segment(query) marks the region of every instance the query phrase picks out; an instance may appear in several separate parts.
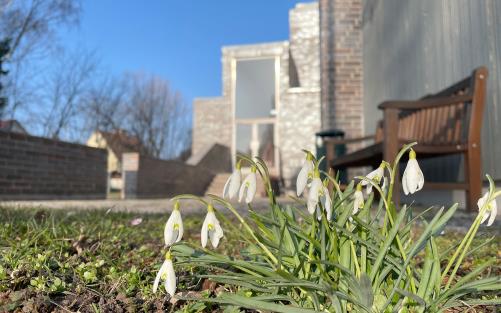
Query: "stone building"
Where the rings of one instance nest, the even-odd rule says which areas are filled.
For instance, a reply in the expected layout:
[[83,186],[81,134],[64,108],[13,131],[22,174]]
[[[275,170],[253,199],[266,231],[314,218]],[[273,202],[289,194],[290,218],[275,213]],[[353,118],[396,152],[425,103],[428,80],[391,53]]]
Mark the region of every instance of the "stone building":
[[273,175],[280,178],[286,188],[292,187],[295,181],[295,177],[304,159],[304,154],[301,149],[315,150],[315,133],[321,130],[319,14],[317,2],[299,4],[289,11],[290,37],[287,41],[222,47],[222,96],[213,98],[198,98],[194,100],[193,137],[192,153],[196,156],[217,143],[228,147],[234,164],[238,152],[254,156],[258,155],[267,161]]

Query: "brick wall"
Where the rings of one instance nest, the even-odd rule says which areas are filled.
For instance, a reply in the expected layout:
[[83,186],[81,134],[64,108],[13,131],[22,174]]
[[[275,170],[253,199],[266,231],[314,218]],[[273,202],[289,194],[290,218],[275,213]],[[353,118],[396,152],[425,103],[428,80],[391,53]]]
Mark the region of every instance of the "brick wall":
[[357,137],[363,135],[364,131],[363,108],[363,53],[362,49],[363,35],[362,24],[363,0],[319,0],[320,10],[320,43],[322,124],[323,129],[337,128],[345,131],[347,137]]
[[214,175],[210,170],[200,166],[196,166],[188,165],[180,161],[172,160],[161,160],[143,156],[136,153],[123,153],[122,158],[124,181],[124,185],[122,197],[126,199],[135,198],[156,198],[171,197],[180,194],[189,193],[199,195],[203,195],[207,187],[213,179]]
[[106,150],[44,138],[5,132],[0,132],[0,200],[70,199],[97,199],[106,197],[107,181],[107,154]]

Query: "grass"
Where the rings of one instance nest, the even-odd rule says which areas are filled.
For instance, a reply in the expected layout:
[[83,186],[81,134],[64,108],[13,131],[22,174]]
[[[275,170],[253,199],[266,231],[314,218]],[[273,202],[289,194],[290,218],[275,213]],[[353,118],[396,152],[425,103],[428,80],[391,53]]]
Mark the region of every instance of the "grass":
[[[152,311],[159,310],[188,312],[222,310],[224,308],[208,307],[208,304],[170,300],[163,290],[156,294],[152,294],[152,283],[163,258],[163,226],[169,214],[135,214],[94,211],[73,212],[69,211],[19,210],[0,208],[0,312],[54,312],[121,312]],[[191,296],[203,297],[217,291],[216,286],[197,277],[201,270],[194,268],[176,268],[178,279],[178,291]],[[474,264],[497,255],[496,264],[487,270],[501,275],[501,236],[497,236],[488,244],[479,248],[468,259],[468,264]],[[184,216],[185,241],[197,243],[201,240],[199,232],[204,216]],[[243,247],[235,235],[227,232],[218,249],[228,255],[236,255]],[[441,250],[453,247],[458,237],[456,233],[450,232],[437,239]],[[134,226],[132,221],[138,217],[143,219],[139,225]],[[473,247],[486,239],[479,236],[474,242]],[[469,271],[467,266],[462,269],[462,274]]]

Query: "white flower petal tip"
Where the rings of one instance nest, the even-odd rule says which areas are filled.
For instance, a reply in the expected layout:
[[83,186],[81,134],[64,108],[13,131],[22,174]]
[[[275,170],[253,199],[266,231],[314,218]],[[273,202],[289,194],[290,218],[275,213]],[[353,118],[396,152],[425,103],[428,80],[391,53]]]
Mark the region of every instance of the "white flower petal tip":
[[[478,200],[477,205],[480,213],[484,208],[485,211],[482,217],[480,224],[483,224],[486,220],[487,222],[487,226],[491,226],[494,222],[495,219],[497,215],[497,204],[496,199],[492,199],[487,205],[486,202],[487,202],[489,197],[489,192],[485,193],[483,197]],[[488,206],[485,209],[484,206]]]
[[239,190],[241,181],[241,172],[239,168],[237,168],[230,176],[226,182],[223,189],[223,198],[233,199],[237,194]]
[[362,191],[361,184],[358,184],[356,190],[354,194],[353,211],[353,215],[357,213],[358,213],[359,209],[363,208],[364,204],[364,197]]
[[182,219],[179,208],[179,204],[177,201],[169,218],[166,223],[164,231],[164,238],[166,246],[170,246],[175,243],[180,241],[182,238],[184,230]]
[[326,217],[328,221],[330,221],[332,216],[332,212],[331,208],[332,206],[332,202],[328,189],[324,186],[323,185],[323,190],[322,201],[324,208],[326,212]]
[[256,192],[256,187],[257,181],[256,177],[255,168],[250,171],[252,172],[247,175],[243,181],[239,191],[239,202],[241,202],[245,194],[245,202],[247,203],[251,203],[255,196]]
[[202,226],[201,235],[201,241],[202,247],[206,247],[208,238],[211,242],[213,248],[217,248],[220,240],[224,235],[222,227],[217,219],[212,206],[209,206],[207,214]]
[[297,177],[296,184],[296,193],[298,197],[302,195],[308,183],[308,181],[311,177],[313,173],[314,167],[314,165],[312,161],[307,159],[303,164],[303,165]]
[[[367,173],[366,178],[374,182],[379,185],[381,181],[384,176],[384,164],[382,163],[379,167],[368,174]],[[363,186],[366,186],[366,192],[368,196],[372,191],[372,189],[373,185],[371,184],[366,180],[362,180],[360,184]]]
[[156,276],[153,287],[153,293],[156,293],[161,279],[164,280],[164,284],[166,292],[172,297],[175,295],[176,289],[176,277],[175,272],[173,267],[172,258],[170,252],[166,252],[165,260],[162,265]]
[[422,189],[424,184],[424,176],[422,172],[416,159],[416,154],[413,149],[409,153],[409,160],[403,174],[402,179],[402,184],[405,195],[412,194]]
[[318,177],[313,179],[310,188],[307,201],[307,207],[308,211],[310,214],[314,214],[318,203],[320,194],[323,187],[322,181]]

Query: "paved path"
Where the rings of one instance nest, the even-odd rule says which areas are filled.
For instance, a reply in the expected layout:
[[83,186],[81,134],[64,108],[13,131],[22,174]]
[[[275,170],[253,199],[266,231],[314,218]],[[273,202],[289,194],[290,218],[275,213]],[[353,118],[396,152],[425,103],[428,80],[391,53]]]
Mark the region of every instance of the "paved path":
[[[171,211],[173,204],[170,199],[147,199],[129,200],[110,199],[106,200],[54,200],[32,201],[8,201],[0,202],[0,207],[29,208],[61,209],[72,210],[109,210],[117,212],[146,213],[166,213]],[[462,232],[466,231],[476,216],[459,208],[449,223],[447,229],[451,229]],[[205,209],[201,203],[195,200],[182,200],[181,207],[184,214],[193,214],[197,213],[201,214],[205,214]],[[252,206],[256,211],[264,211],[267,207],[267,198],[258,198],[253,201]],[[501,210],[499,210],[497,219],[493,225],[487,229],[484,227],[485,231],[501,234]],[[247,205],[236,202],[234,204],[238,211],[245,214],[247,211]],[[278,202],[284,204],[292,204],[295,202],[289,198],[283,197],[278,199]],[[433,209],[425,215],[427,220],[431,220],[438,209]],[[422,212],[423,208],[414,208],[414,215]]]
[[[171,211],[173,203],[169,198],[163,199],[133,199],[124,200],[118,199],[96,200],[51,200],[29,201],[0,201],[0,207],[27,208],[62,209],[71,210],[97,210],[99,209],[120,212],[145,213],[165,213]],[[205,213],[205,209],[201,203],[195,200],[181,200],[181,207],[184,213],[188,214],[193,213]],[[257,198],[252,203],[252,207],[257,210],[261,210],[267,207],[267,198]],[[241,212],[247,211],[247,205],[244,203],[233,202],[234,207]],[[284,198],[278,198],[279,203],[293,203],[292,199]]]

